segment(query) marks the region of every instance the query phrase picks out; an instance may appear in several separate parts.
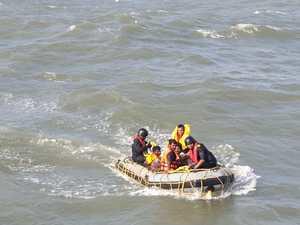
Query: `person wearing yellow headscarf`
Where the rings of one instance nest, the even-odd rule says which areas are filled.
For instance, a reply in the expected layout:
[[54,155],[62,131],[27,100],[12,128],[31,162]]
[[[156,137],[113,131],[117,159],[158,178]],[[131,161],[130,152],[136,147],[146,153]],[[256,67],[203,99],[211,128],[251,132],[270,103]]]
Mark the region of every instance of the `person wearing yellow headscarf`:
[[188,124],[180,124],[176,126],[172,133],[171,137],[177,141],[181,151],[185,150],[187,147],[185,143],[185,138],[191,135],[191,126]]

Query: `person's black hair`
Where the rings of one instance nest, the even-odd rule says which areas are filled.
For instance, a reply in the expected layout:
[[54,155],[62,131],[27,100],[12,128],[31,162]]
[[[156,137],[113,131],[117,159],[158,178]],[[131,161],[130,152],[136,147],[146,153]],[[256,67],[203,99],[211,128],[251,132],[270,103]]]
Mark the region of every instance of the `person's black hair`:
[[184,125],[183,124],[179,124],[178,123],[177,128],[183,128],[184,130]]
[[154,146],[152,149],[153,152],[158,151],[156,150],[160,151],[161,151],[161,150],[160,146],[156,145],[158,146]]
[[174,144],[178,145],[177,141],[174,139],[170,139],[168,140],[169,144],[170,145],[174,143]]

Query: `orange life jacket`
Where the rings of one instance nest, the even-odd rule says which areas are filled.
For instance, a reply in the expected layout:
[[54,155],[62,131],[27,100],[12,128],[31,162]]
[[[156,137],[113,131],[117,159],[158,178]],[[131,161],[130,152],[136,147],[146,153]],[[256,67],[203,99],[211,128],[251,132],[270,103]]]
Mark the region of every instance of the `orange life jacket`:
[[175,152],[174,152],[176,156],[176,160],[171,162],[170,163],[170,168],[167,167],[169,167],[168,160],[168,154],[173,151],[171,150],[169,144],[166,151],[164,151],[164,152],[161,159],[161,170],[163,171],[167,171],[169,169],[173,170],[178,168],[179,164],[179,155]]
[[188,153],[190,158],[193,164],[194,163],[198,163],[199,159],[198,154],[198,143],[195,143],[192,148],[193,149],[190,149]]

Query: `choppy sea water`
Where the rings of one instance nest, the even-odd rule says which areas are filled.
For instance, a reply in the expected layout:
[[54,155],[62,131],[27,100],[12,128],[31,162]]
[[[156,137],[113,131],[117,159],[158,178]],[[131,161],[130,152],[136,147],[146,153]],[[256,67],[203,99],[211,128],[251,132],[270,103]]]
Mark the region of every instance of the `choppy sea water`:
[[[300,80],[299,76],[300,36],[300,1],[212,1],[206,2],[191,0],[186,1],[88,0],[84,1],[28,0],[24,1],[0,0],[0,220],[1,224],[167,224],[299,224],[300,218],[299,157],[300,111]],[[122,177],[111,166],[116,159],[130,154],[131,138],[139,127],[149,128],[151,138],[163,145],[177,123],[191,123],[193,135],[213,151],[219,161],[233,170],[236,178],[231,190],[223,195],[208,201],[192,196],[183,196],[176,193],[143,187]]]

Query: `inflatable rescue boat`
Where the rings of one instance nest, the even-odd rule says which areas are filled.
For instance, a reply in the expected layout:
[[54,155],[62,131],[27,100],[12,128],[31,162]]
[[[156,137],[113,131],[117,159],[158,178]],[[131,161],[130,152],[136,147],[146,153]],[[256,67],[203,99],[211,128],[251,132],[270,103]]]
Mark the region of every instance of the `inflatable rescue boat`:
[[125,158],[116,162],[115,167],[123,174],[148,187],[157,187],[162,189],[175,190],[182,192],[192,193],[197,192],[206,192],[207,190],[220,191],[224,192],[230,188],[234,180],[234,176],[232,172],[227,168],[223,166],[217,165],[219,166],[209,169],[203,169],[181,170],[175,170],[167,172],[154,172],[145,167],[138,164],[134,162],[129,158]]

